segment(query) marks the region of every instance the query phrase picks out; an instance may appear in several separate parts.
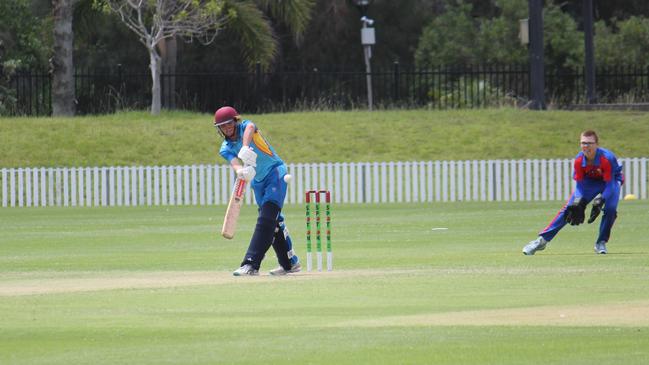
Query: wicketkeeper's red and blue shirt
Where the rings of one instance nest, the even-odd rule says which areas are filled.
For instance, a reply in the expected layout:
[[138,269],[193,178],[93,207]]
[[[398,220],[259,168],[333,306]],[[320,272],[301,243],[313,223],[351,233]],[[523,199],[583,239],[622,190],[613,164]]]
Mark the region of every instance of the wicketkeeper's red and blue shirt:
[[575,158],[574,165],[574,178],[577,183],[575,193],[575,197],[581,197],[586,189],[590,190],[594,188],[599,188],[605,201],[609,200],[616,190],[615,184],[624,184],[624,176],[622,172],[622,167],[618,162],[616,157],[613,153],[606,149],[599,147],[598,146],[593,163],[589,165],[583,152],[579,152]]

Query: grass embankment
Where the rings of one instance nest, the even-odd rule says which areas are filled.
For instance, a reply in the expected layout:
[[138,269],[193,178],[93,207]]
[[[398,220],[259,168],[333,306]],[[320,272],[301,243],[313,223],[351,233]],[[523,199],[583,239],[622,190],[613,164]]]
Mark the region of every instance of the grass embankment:
[[[345,162],[368,161],[550,158],[571,158],[577,151],[578,133],[585,129],[595,129],[600,133],[602,145],[614,151],[620,157],[649,157],[649,114],[637,112],[583,112],[551,111],[539,112],[509,109],[431,111],[423,110],[304,112],[278,114],[242,115],[256,122],[286,162]],[[145,112],[125,112],[112,115],[66,118],[0,118],[0,167],[156,165],[182,165],[222,163],[217,151],[221,140],[212,127],[212,115],[184,112],[165,112],[155,117]]]

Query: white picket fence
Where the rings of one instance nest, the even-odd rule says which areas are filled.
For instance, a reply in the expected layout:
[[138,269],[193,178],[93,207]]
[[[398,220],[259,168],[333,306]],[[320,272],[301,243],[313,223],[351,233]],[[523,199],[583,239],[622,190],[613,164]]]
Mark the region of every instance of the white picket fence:
[[[315,189],[329,189],[332,193],[332,201],[336,203],[374,203],[460,201],[520,201],[565,200],[575,186],[572,177],[572,160],[566,159],[537,160],[491,160],[457,161],[332,163],[288,164],[288,170],[293,176],[286,199],[286,204],[303,204],[305,191]],[[170,205],[212,205],[227,204],[235,176],[228,165],[193,165],[183,166],[49,168],[2,168],[0,175],[2,189],[0,199],[3,207],[68,206],[145,206]],[[642,199],[647,199],[647,172],[648,158],[623,158],[618,161],[623,164],[626,182],[621,191],[622,196],[631,193]],[[248,191],[245,199],[248,204],[252,203],[252,194]]]

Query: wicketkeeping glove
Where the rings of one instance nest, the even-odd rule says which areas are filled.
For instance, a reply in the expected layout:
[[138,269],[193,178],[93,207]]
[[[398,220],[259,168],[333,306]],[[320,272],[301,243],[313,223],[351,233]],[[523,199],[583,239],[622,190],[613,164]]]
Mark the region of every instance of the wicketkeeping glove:
[[566,209],[565,221],[570,224],[574,226],[574,225],[578,225],[584,222],[585,216],[585,208],[587,203],[584,199],[580,198],[576,198]]
[[590,216],[588,220],[589,224],[593,223],[597,218],[601,212],[603,205],[604,205],[604,201],[600,193],[593,199],[592,204],[592,206]]
[[236,171],[237,175],[237,177],[243,179],[247,182],[249,182],[255,177],[256,173],[255,168],[252,166],[246,166]]
[[251,148],[246,146],[242,146],[239,152],[237,157],[246,165],[250,165],[251,166],[256,167],[256,163],[257,155]]

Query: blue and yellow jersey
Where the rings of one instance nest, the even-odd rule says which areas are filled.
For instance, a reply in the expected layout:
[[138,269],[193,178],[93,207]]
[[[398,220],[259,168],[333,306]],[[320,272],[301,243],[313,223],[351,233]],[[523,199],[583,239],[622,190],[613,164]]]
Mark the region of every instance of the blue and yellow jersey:
[[[262,181],[274,167],[285,164],[282,160],[276,153],[273,148],[263,137],[256,126],[250,146],[257,155],[257,163],[255,181]],[[249,120],[245,120],[237,126],[237,137],[235,141],[225,140],[222,144],[220,150],[220,155],[229,162],[234,158],[236,158],[242,146],[242,139],[244,131],[247,125],[253,123]]]

